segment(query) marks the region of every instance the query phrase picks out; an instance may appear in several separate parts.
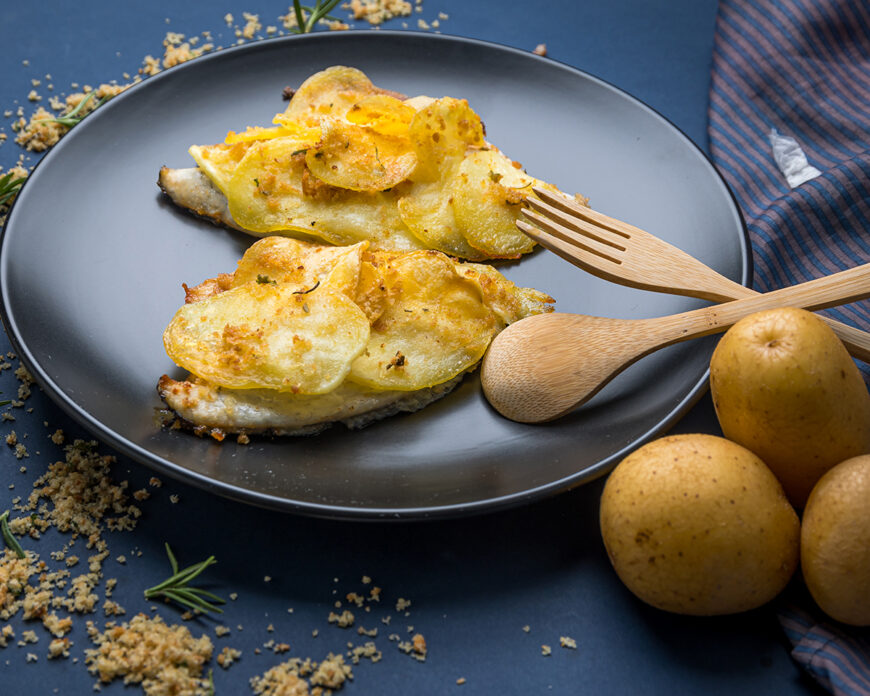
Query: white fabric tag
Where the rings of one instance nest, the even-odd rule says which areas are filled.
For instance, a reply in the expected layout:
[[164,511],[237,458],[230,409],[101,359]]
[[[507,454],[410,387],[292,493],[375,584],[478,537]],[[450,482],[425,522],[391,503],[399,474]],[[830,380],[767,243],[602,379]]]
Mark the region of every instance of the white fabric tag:
[[788,184],[791,188],[795,188],[803,183],[820,175],[821,171],[810,165],[803,150],[794,138],[778,134],[777,129],[772,129],[769,136],[773,156],[777,165],[785,177]]

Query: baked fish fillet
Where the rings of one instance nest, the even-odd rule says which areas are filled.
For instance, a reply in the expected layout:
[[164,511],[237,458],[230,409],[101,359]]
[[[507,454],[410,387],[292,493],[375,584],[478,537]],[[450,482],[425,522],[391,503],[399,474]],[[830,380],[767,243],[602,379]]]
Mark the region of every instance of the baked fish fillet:
[[208,432],[261,434],[282,436],[315,434],[335,423],[342,423],[350,429],[358,429],[378,420],[404,412],[409,413],[419,410],[450,393],[462,380],[463,374],[436,386],[411,392],[403,391],[379,391],[351,383],[344,383],[331,392],[321,395],[297,395],[266,389],[238,390],[225,389],[197,379],[177,381],[165,375],[158,382],[158,393],[170,409],[188,425]]
[[535,289],[518,287],[490,265],[459,262],[435,250],[393,251],[370,250],[368,241],[342,248],[283,237],[266,237],[248,248],[233,273],[222,273],[185,289],[185,303],[175,314],[164,332],[164,346],[173,363],[191,373],[183,382],[164,375],[158,382],[158,393],[183,424],[220,439],[230,433],[304,434],[315,432],[337,421],[353,429],[396,413],[416,411],[449,393],[468,371],[475,370],[492,338],[509,324],[531,315],[551,311],[552,297]]

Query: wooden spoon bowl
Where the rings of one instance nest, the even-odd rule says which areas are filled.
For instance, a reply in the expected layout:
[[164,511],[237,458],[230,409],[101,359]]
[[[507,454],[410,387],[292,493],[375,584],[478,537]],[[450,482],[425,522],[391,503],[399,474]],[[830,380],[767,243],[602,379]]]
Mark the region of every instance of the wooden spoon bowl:
[[777,291],[670,316],[639,320],[617,319],[559,313],[537,315],[515,323],[496,336],[483,360],[481,378],[484,394],[495,409],[510,420],[529,423],[545,422],[560,417],[588,400],[621,371],[645,355],[668,345],[700,336],[723,332],[741,318],[758,311],[777,307],[792,306],[815,310],[855,301],[870,296],[870,263],[855,268]]

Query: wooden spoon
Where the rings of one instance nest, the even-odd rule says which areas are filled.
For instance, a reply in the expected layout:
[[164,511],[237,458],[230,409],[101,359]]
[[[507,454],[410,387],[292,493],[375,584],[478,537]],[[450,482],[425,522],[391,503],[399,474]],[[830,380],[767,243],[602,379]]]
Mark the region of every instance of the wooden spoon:
[[481,379],[485,396],[497,411],[511,420],[528,423],[544,422],[560,417],[588,400],[621,371],[642,357],[666,346],[700,336],[723,332],[741,318],[758,311],[787,306],[817,310],[870,297],[870,263],[864,265],[777,291],[664,317],[635,320],[613,319],[575,314],[557,313],[536,315],[512,324],[494,339],[483,361]]

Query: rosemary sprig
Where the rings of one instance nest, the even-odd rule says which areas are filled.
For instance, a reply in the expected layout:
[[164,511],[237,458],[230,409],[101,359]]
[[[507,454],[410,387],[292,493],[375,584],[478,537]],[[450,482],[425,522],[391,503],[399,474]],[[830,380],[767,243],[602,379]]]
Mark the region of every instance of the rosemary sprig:
[[[290,30],[298,34],[307,33],[311,32],[317,23],[322,19],[334,21],[339,21],[338,18],[330,16],[328,13],[335,8],[340,0],[316,0],[316,4],[313,8],[309,6],[301,5],[300,0],[293,0],[293,6],[297,21],[297,26]],[[305,15],[306,11],[308,14],[307,18]]]
[[21,187],[24,182],[26,177],[14,177],[11,171],[0,177],[0,206],[4,206],[16,196]]
[[177,561],[167,542],[165,546],[173,574],[161,583],[144,591],[145,599],[152,599],[162,597],[171,600],[192,610],[201,612],[214,611],[218,613],[224,613],[214,604],[224,604],[225,600],[201,588],[189,586],[190,582],[198,576],[207,568],[217,562],[213,555],[204,561],[189,566],[183,570],[179,570]]
[[[81,113],[89,101],[95,96],[95,92],[91,91],[82,99],[76,107],[68,112],[57,117],[42,119],[36,119],[40,121],[54,122],[70,128],[78,124],[87,114]],[[97,102],[92,111],[102,105],[106,100],[105,96]]]
[[16,554],[18,558],[25,558],[26,554],[9,527],[8,520],[10,512],[8,510],[0,514],[0,529],[5,545]]

